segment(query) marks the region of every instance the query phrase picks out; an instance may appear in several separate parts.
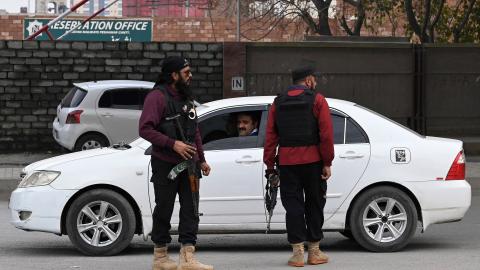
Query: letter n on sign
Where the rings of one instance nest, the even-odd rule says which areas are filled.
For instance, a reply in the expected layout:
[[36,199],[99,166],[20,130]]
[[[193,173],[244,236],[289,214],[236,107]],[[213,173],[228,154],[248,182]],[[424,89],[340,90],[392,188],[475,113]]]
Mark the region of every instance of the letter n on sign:
[[244,78],[240,76],[235,76],[237,77],[232,77],[232,90],[235,91],[244,91]]

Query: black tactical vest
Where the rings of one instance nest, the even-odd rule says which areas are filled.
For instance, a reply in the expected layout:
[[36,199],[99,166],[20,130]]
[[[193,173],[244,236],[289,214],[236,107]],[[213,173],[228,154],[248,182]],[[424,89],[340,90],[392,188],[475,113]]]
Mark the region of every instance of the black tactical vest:
[[279,94],[274,102],[276,111],[276,125],[279,138],[279,146],[284,147],[293,147],[317,145],[320,143],[318,126],[317,121],[313,113],[313,108],[316,94],[310,90],[304,90],[303,93],[297,96],[289,96],[287,93]]
[[166,106],[165,112],[161,122],[157,128],[158,131],[175,140],[183,141],[181,137],[180,131],[176,123],[176,119],[168,120],[168,118],[178,115],[180,126],[186,139],[190,143],[194,143],[197,126],[197,116],[193,101],[188,100],[178,101],[174,99],[174,98],[164,86],[165,85],[158,85],[153,88],[152,91],[157,90],[162,92],[165,98],[165,102]]

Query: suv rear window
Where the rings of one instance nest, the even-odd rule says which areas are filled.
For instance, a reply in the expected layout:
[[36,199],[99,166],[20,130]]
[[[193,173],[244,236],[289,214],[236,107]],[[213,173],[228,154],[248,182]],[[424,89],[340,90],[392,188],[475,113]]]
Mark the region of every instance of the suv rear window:
[[62,100],[61,103],[61,107],[63,108],[65,107],[70,108],[79,106],[85,97],[87,93],[88,92],[84,90],[77,87],[75,87],[70,90]]
[[125,109],[142,110],[145,97],[147,90],[143,89],[116,89],[112,90],[105,91],[99,101],[98,106],[100,108]]

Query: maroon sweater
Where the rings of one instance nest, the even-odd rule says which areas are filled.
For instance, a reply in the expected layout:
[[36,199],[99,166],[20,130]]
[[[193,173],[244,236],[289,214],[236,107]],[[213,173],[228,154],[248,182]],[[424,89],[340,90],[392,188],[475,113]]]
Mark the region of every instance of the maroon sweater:
[[[158,131],[157,128],[165,116],[166,106],[166,100],[163,93],[160,91],[155,90],[150,92],[145,98],[143,110],[139,122],[139,136],[152,143],[153,147],[152,152],[152,156],[159,159],[167,162],[176,164],[181,162],[183,158],[175,152],[172,152],[175,140]],[[205,162],[204,153],[200,133],[198,127],[197,128],[195,138],[195,146],[197,149],[197,153],[194,157],[195,161]],[[167,90],[175,100],[182,100],[182,96],[179,95],[177,91],[167,86],[166,87]],[[171,151],[164,151],[169,148]]]

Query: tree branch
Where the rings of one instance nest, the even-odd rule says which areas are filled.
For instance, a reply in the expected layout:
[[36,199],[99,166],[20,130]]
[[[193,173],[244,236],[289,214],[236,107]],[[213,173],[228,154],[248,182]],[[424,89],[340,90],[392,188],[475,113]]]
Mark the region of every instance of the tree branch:
[[422,31],[418,22],[415,16],[415,15],[412,4],[412,0],[405,0],[405,13],[406,11],[408,21],[414,32],[417,36],[422,37]]
[[[431,24],[433,28],[436,24],[437,24],[442,14],[443,9],[445,2],[445,0],[439,0],[441,1],[436,14],[435,15],[435,16]],[[474,3],[475,0],[473,0]]]
[[344,15],[343,13],[340,21],[340,23],[342,27],[347,33],[349,36],[353,36],[354,34],[353,32],[348,25]]
[[364,0],[356,0],[358,1],[350,0],[344,0],[344,2],[349,4],[355,7],[356,9],[357,14],[357,19],[353,27],[353,30],[349,27],[345,18],[344,12],[343,11],[342,17],[340,21],[342,28],[346,31],[348,35],[353,36],[360,36],[361,29],[363,25],[365,18],[366,14],[365,13],[365,9],[363,3]]
[[458,13],[460,6],[464,1],[467,1],[465,0],[458,0],[455,6],[455,8],[453,12],[451,17],[449,19],[447,24],[450,28],[452,26],[452,22],[455,18]]
[[461,22],[458,26],[453,29],[454,38],[454,42],[457,43],[459,42],[460,36],[468,20],[471,13],[476,2],[476,0],[470,0],[469,5],[467,11],[464,16]]
[[361,29],[365,18],[365,11],[362,0],[359,0],[359,4],[357,8],[358,8],[358,14],[359,12],[357,19],[355,23],[354,29],[354,33],[356,36],[360,36]]
[[431,5],[431,1],[433,0],[424,0],[424,20],[422,28],[422,36],[421,36],[423,40],[421,41],[428,39],[427,32],[427,30],[430,24]]
[[438,22],[442,14],[443,9],[445,2],[445,0],[440,0],[440,3],[437,12],[434,17],[432,22],[430,23],[429,28],[429,34],[431,42],[434,42],[435,40],[435,26]]

